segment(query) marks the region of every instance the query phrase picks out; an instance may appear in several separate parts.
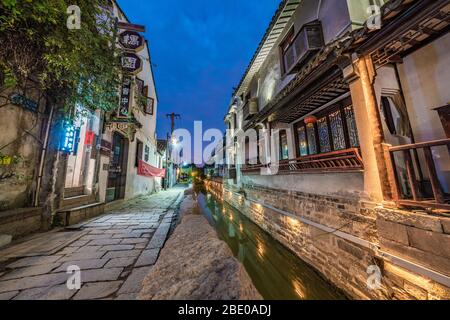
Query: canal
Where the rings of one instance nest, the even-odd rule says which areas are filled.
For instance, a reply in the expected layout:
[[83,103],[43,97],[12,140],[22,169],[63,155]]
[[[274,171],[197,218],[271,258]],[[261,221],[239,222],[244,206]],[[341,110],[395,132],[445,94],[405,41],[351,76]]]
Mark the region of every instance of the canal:
[[200,193],[198,200],[204,215],[212,226],[216,229],[220,238],[228,244],[234,255],[244,266],[256,287],[265,300],[330,300],[345,299],[345,297],[337,291],[304,262],[284,247],[249,219],[234,208],[217,200],[210,193]]

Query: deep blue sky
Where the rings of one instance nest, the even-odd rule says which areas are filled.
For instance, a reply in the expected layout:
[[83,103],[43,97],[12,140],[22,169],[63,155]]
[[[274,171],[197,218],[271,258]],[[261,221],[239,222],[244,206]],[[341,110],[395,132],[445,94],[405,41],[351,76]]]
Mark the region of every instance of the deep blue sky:
[[165,117],[167,113],[174,112],[182,114],[182,120],[177,122],[177,127],[192,130],[194,120],[202,120],[204,130],[208,128],[217,128],[223,131],[224,127],[223,119],[232,94],[232,87],[237,86],[261,39],[280,1],[275,0],[117,0],[132,23],[145,25],[147,29],[145,36],[149,40],[159,101],[158,120],[158,137],[163,139],[170,130],[169,120]]

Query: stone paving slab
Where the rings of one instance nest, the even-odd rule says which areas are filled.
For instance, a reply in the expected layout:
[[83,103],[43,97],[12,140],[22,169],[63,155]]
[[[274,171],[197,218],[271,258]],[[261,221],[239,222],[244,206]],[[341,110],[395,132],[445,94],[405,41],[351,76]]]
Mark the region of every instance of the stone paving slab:
[[56,270],[52,271],[56,273],[59,272],[66,272],[69,266],[77,265],[81,270],[99,269],[105,266],[105,264],[110,260],[108,259],[89,259],[91,260],[86,260],[72,261],[66,262],[61,265]]
[[135,265],[135,267],[137,267],[150,266],[155,264],[157,260],[160,251],[160,247],[156,249],[144,250],[138,259]]
[[[108,212],[101,216],[79,224],[66,230],[33,236],[25,242],[10,245],[6,250],[0,250],[0,300],[18,299],[35,300],[100,299],[116,299],[126,300],[135,299],[141,288],[142,281],[158,258],[159,252],[165,241],[171,225],[169,221],[173,218],[180,197],[184,192],[184,188],[178,188],[153,195],[145,196],[122,203],[122,208],[115,208],[113,212]],[[68,290],[66,282],[72,275],[67,273],[67,268],[74,265],[80,268],[82,285],[81,290]],[[18,254],[10,255],[17,250]]]
[[111,281],[118,280],[123,270],[123,268],[110,268],[108,269],[102,268],[100,269],[86,270],[81,272],[81,279],[82,283],[96,282],[105,281]]
[[41,275],[49,273],[60,265],[60,263],[52,263],[48,264],[32,266],[27,268],[23,268],[15,269],[11,272],[2,277],[2,280],[6,280],[17,279],[33,276]]
[[113,282],[108,282],[90,283],[83,285],[80,291],[75,295],[74,300],[86,300],[99,299],[106,298],[114,294],[120,287],[123,281],[115,281]]
[[10,269],[24,267],[34,266],[38,265],[42,265],[56,262],[56,261],[62,257],[63,256],[57,255],[53,256],[45,256],[29,257],[23,258],[13,263],[9,264],[6,268]]
[[144,279],[150,271],[151,271],[152,267],[144,267],[140,268],[135,268],[122,286],[118,292],[118,295],[128,294],[133,293],[138,294],[140,290],[142,283]]
[[54,274],[48,274],[30,277],[20,278],[22,279],[9,280],[1,281],[0,286],[0,293],[19,290],[42,287],[58,285],[63,283],[67,281],[67,273],[56,273]]
[[64,285],[60,285],[52,287],[37,288],[25,290],[15,297],[14,296],[14,300],[67,300],[74,296],[78,292],[75,290],[69,290],[65,284]]

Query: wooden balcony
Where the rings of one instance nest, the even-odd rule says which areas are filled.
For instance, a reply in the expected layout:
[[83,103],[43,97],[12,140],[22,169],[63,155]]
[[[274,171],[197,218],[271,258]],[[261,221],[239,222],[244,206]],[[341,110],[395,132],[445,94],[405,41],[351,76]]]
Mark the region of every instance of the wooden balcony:
[[[305,173],[315,173],[338,172],[360,171],[364,169],[363,162],[358,149],[348,149],[346,150],[336,151],[328,153],[308,156],[301,157],[293,160],[284,160],[279,162],[278,169],[278,175]],[[242,173],[245,175],[253,175],[260,174],[261,170],[266,165],[248,165],[242,168]]]
[[[399,146],[386,146],[386,151],[388,170],[392,187],[392,197],[399,207],[420,208],[450,211],[450,195],[444,193],[439,176],[435,161],[433,157],[432,148],[441,147],[446,147],[450,155],[450,139],[444,139],[435,141]],[[400,169],[405,172],[406,179],[401,180]],[[427,174],[427,178],[424,178],[422,171],[422,166]]]

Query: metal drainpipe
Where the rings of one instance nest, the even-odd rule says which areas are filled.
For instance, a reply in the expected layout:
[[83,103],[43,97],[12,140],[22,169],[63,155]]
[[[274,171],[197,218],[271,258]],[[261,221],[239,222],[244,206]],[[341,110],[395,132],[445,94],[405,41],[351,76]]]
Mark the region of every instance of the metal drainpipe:
[[41,187],[45,159],[48,147],[49,137],[50,130],[53,119],[54,111],[54,107],[52,103],[46,130],[43,147],[42,150],[40,163],[39,168],[39,172],[38,176],[36,189],[34,203],[34,207],[38,207],[39,205],[39,195]]

